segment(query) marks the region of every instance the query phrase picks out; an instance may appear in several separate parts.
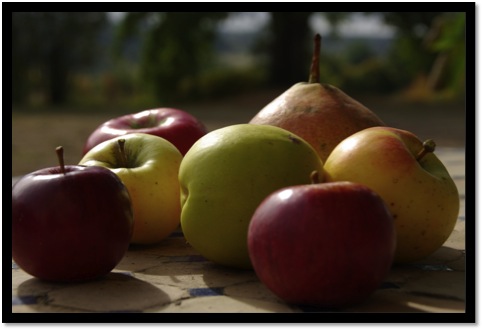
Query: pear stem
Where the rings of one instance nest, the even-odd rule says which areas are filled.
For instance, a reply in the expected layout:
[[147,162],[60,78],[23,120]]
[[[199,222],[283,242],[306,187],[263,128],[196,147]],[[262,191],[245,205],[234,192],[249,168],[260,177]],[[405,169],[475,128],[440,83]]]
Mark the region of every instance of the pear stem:
[[64,151],[62,146],[58,146],[57,148],[56,146],[56,152],[60,168],[62,174],[66,174],[65,168],[64,155]]
[[313,52],[311,65],[309,79],[309,83],[319,83],[320,81],[320,69],[319,64],[320,54],[321,42],[321,38],[320,34],[317,33],[314,38],[314,48]]
[[434,151],[436,147],[436,143],[431,139],[427,139],[429,140],[424,141],[421,149],[416,157],[417,162],[418,161],[420,160],[428,153],[434,152]]
[[320,180],[318,171],[315,170],[311,172],[310,176],[311,182],[312,184],[316,184],[320,183]]
[[119,139],[118,142],[118,144],[120,152],[121,166],[123,167],[127,167],[127,159],[125,151],[125,139]]

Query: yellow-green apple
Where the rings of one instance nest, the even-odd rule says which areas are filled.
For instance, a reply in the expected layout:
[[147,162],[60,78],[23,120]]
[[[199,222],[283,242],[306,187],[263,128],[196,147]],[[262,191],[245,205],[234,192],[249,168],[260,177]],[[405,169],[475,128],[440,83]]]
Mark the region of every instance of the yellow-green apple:
[[180,152],[184,155],[194,142],[207,133],[207,129],[201,121],[191,114],[182,110],[173,108],[156,108],[114,118],[102,124],[91,133],[86,142],[83,149],[83,155],[99,143],[117,137],[131,133],[143,133],[155,135],[164,138],[169,141],[178,148]]
[[72,281],[84,281],[100,277],[109,273],[120,261],[128,249],[133,231],[133,212],[129,194],[125,186],[115,174],[103,167],[85,167],[77,165],[63,165],[62,148],[58,148],[60,166],[41,169],[24,176],[12,186],[12,257],[16,264],[26,272],[42,280],[67,282]]
[[324,163],[334,147],[345,138],[352,134],[365,128],[384,125],[383,121],[371,110],[336,87],[329,84],[319,82],[319,68],[320,36],[316,34],[314,51],[309,82],[301,82],[295,84],[263,108],[249,122],[253,124],[259,124],[272,125],[283,128],[299,136],[308,142],[317,152]]
[[384,201],[374,191],[363,185],[350,182],[324,183],[316,183],[283,188],[269,195],[257,208],[250,221],[248,232],[248,248],[253,267],[261,282],[280,298],[290,304],[313,305],[328,308],[339,308],[359,303],[365,299],[381,285],[392,265],[396,243],[396,235],[393,218]]
[[151,244],[161,241],[170,234],[180,225],[180,193],[178,177],[179,168],[182,156],[178,149],[166,139],[152,135],[140,133],[132,133],[105,141],[91,149],[81,160],[79,164],[89,166],[100,166],[108,168],[118,175],[129,191],[132,201],[134,213],[134,232],[131,242],[137,244]]
[[295,135],[283,129],[271,126],[246,124],[236,124],[212,131],[197,141],[184,157],[181,163],[179,176],[181,188],[182,211],[181,216],[181,227],[187,241],[204,257],[221,265],[251,269],[247,246],[247,232],[250,219],[257,206],[270,193],[282,187],[310,182],[311,171],[322,171],[322,163],[317,154],[309,144]]
[[433,152],[435,145],[431,140],[423,142],[411,132],[395,128],[385,127],[376,127],[363,130],[345,139],[332,151],[325,164],[324,168],[329,181],[352,181],[366,185],[378,193],[386,202],[394,217],[398,236],[398,241],[394,260],[399,263],[413,262],[430,255],[446,241],[454,228],[459,213],[459,194],[454,182],[444,165]]

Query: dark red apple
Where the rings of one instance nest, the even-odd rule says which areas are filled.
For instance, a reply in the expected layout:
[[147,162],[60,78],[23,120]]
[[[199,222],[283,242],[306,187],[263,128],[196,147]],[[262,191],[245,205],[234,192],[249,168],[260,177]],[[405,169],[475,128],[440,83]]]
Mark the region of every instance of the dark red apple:
[[192,115],[182,110],[171,108],[158,108],[156,109],[146,110],[138,113],[121,116],[110,120],[104,123],[94,130],[87,140],[83,150],[83,156],[95,146],[104,141],[130,133],[143,133],[155,135],[163,138],[169,141],[178,148],[183,156],[197,140],[207,133],[207,129],[202,122]]
[[396,242],[396,237],[393,219],[384,202],[378,195],[365,186],[349,182],[337,182],[295,186],[279,190],[270,195],[259,205],[250,222],[248,233],[248,244],[249,254],[255,271],[260,280],[275,294],[288,303],[329,308],[340,308],[361,302],[380,286],[392,266]]
[[64,166],[62,161],[60,166],[38,170],[24,176],[12,186],[12,257],[18,266],[31,275],[43,280],[52,281],[83,281],[93,279],[108,274],[120,261],[128,249],[133,230],[133,214],[130,196],[126,188],[119,178],[109,169],[95,166],[89,167],[74,165]]

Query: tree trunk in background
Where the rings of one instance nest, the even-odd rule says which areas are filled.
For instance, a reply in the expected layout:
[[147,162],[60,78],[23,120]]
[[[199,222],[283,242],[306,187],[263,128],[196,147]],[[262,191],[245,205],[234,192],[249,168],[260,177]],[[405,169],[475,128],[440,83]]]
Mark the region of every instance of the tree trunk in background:
[[67,99],[67,95],[69,88],[69,83],[67,78],[71,69],[68,64],[65,63],[65,52],[61,51],[62,47],[55,47],[51,50],[50,57],[46,60],[46,65],[47,79],[49,80],[48,93],[48,97],[50,104],[55,105],[60,105],[64,103]]
[[308,81],[310,68],[311,50],[311,41],[310,30],[308,21],[312,12],[271,12],[271,17],[270,28],[271,38],[269,42],[269,54],[270,58],[269,77],[270,84],[275,87],[284,87],[288,88],[297,82]]
[[14,12],[12,16],[12,96],[17,104],[29,104],[32,95],[41,95],[42,100],[46,99],[47,104],[59,105],[66,102],[70,90],[69,79],[74,72],[87,72],[94,70],[106,47],[107,41],[106,34],[109,28],[105,12]]

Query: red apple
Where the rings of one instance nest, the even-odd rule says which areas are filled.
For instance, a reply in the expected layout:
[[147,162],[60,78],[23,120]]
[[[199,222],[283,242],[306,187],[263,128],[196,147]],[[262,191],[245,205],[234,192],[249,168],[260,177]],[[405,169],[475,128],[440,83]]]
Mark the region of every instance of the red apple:
[[178,148],[183,156],[193,144],[197,140],[207,133],[207,130],[203,123],[192,115],[182,110],[171,108],[158,108],[156,109],[146,110],[138,113],[125,115],[109,120],[98,127],[89,137],[83,149],[83,156],[95,146],[104,141],[130,133],[143,133],[150,134],[161,137],[169,141]]
[[133,230],[133,213],[129,193],[119,178],[111,171],[102,167],[89,167],[74,165],[64,166],[62,161],[61,166],[38,170],[24,176],[12,186],[12,257],[16,264],[26,272],[40,279],[50,281],[82,281],[97,278],[109,273],[120,261],[128,249]]
[[273,293],[288,303],[329,308],[340,308],[361,302],[380,286],[392,265],[396,242],[396,236],[392,216],[382,199],[370,189],[362,185],[349,182],[337,182],[295,186],[279,190],[268,196],[257,208],[251,220],[248,233],[248,246],[250,258],[257,276]]

